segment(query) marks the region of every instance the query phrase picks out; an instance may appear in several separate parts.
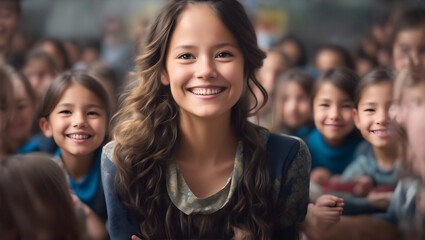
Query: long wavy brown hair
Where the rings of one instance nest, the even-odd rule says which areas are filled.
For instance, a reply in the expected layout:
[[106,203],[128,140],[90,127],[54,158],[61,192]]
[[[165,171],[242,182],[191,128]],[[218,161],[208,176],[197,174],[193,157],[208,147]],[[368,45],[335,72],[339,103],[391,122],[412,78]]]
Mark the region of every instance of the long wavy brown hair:
[[[136,69],[138,77],[138,86],[131,90],[122,102],[121,107],[114,119],[117,123],[113,131],[115,146],[113,155],[117,170],[115,181],[115,189],[123,204],[130,209],[139,222],[142,236],[146,239],[195,238],[224,238],[229,239],[234,236],[234,229],[238,228],[251,238],[260,239],[271,239],[274,230],[273,203],[271,192],[271,176],[265,147],[261,143],[260,134],[261,128],[247,121],[248,114],[253,108],[250,104],[250,95],[253,95],[252,87],[258,87],[267,100],[267,94],[255,78],[255,72],[262,64],[265,55],[258,47],[254,29],[245,11],[237,0],[171,0],[163,7],[147,34],[142,51],[135,60]],[[208,4],[235,37],[244,56],[244,72],[246,90],[232,109],[231,121],[232,127],[243,145],[243,173],[232,198],[224,208],[212,214],[202,215],[186,215],[177,209],[168,198],[165,180],[166,167],[172,160],[179,137],[179,108],[171,94],[170,87],[161,84],[161,73],[166,72],[165,61],[168,44],[176,24],[178,17],[188,4]]]

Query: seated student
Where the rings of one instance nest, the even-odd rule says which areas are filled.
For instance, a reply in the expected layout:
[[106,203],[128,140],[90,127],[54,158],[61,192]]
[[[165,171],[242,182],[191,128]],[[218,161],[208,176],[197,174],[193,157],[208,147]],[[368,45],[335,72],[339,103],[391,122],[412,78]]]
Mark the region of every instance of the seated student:
[[39,129],[35,124],[36,120],[37,106],[37,97],[27,78],[10,67],[6,67],[9,76],[12,82],[14,93],[14,108],[7,124],[6,132],[2,138],[8,140],[4,142],[7,154],[38,152],[39,151],[53,154],[57,149],[57,147],[53,140],[49,139],[38,133],[37,129]]
[[40,153],[34,153],[26,155],[13,155],[0,162],[0,235],[3,240],[29,239],[38,240],[55,240],[59,239],[70,240],[76,240],[81,239],[81,228],[78,222],[66,181],[62,171],[48,156]]
[[322,73],[318,78],[313,89],[312,99],[314,123],[316,128],[305,138],[312,157],[312,166],[311,179],[313,182],[320,183],[329,181],[333,175],[341,174],[353,159],[355,150],[361,140],[354,132],[354,123],[352,115],[352,111],[354,106],[354,91],[358,81],[358,77],[352,70],[345,68],[333,68]]
[[314,85],[314,78],[300,69],[291,69],[279,76],[275,95],[272,100],[273,104],[272,114],[273,118],[272,125],[270,129],[271,132],[292,135],[302,138],[306,137],[313,129],[313,124],[311,110],[311,102],[310,97],[313,85]]
[[84,72],[73,71],[75,72],[66,72],[58,76],[51,84],[45,93],[42,104],[42,117],[40,120],[40,126],[44,134],[48,137],[53,138],[59,147],[54,159],[64,170],[68,178],[70,187],[84,204],[88,206],[86,210],[90,211],[90,215],[97,219],[96,230],[93,237],[102,239],[107,236],[105,225],[107,217],[104,193],[101,182],[100,167],[101,148],[107,136],[108,122],[110,113],[109,104],[109,99],[107,93],[99,82]]
[[[352,209],[353,213],[367,213],[386,209],[392,192],[391,188],[395,187],[397,180],[394,168],[395,163],[399,156],[399,147],[398,136],[394,124],[390,121],[389,112],[389,108],[393,101],[392,94],[392,84],[394,77],[393,73],[387,69],[380,68],[369,73],[362,78],[356,90],[355,101],[355,108],[353,111],[354,120],[357,127],[366,141],[359,145],[356,153],[357,157],[344,171],[340,179],[345,182],[351,181],[358,183],[353,187],[354,194],[361,196],[367,196],[367,198],[353,199],[356,202]],[[385,186],[389,187],[388,191],[380,193],[374,192],[368,193],[371,188],[376,186]],[[349,207],[350,201],[346,201],[346,211]]]

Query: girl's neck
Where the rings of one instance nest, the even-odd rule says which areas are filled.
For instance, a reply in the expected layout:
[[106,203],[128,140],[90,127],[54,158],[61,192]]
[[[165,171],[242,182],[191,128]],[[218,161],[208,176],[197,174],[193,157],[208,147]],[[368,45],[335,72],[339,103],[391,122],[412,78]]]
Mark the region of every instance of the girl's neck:
[[189,161],[195,164],[217,163],[219,161],[230,157],[234,157],[238,140],[231,127],[230,116],[230,112],[228,116],[212,119],[202,119],[194,117],[181,117],[180,124],[181,132],[176,153],[176,158],[180,161]]
[[326,143],[327,144],[332,147],[336,148],[341,146],[345,142],[346,138],[336,139],[331,139],[325,138],[322,134],[323,139]]
[[377,148],[379,147],[373,147],[374,156],[375,156],[378,166],[383,168],[386,169],[392,169],[394,164],[398,157],[398,150],[397,146],[389,146],[385,147]]
[[62,159],[67,170],[70,175],[73,179],[77,181],[82,179],[87,175],[90,170],[92,165],[95,160],[95,153],[97,152],[93,152],[87,155],[81,156],[80,155],[76,156],[66,152],[61,149]]

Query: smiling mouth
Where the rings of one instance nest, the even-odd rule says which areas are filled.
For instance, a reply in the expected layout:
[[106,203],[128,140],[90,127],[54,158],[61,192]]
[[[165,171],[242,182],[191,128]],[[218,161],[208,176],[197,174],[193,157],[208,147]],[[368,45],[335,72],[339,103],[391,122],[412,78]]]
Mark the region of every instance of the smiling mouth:
[[371,130],[372,133],[378,135],[390,135],[392,132],[392,130],[388,130],[389,129],[385,130]]
[[69,138],[79,140],[88,139],[92,136],[91,135],[79,134],[71,134],[67,135]]
[[196,95],[203,95],[201,96],[210,95],[216,95],[220,93],[225,89],[223,88],[192,88],[188,90]]

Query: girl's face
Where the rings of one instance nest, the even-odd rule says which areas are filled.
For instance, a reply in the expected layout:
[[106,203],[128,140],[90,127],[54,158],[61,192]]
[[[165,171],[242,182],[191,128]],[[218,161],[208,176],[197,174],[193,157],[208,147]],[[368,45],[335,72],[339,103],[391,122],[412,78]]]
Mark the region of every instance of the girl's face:
[[38,97],[41,97],[45,89],[49,86],[52,81],[54,77],[53,73],[50,70],[48,64],[44,60],[40,59],[34,59],[29,61],[25,67],[24,66],[23,72],[30,82]]
[[406,127],[409,144],[412,148],[416,156],[423,166],[425,164],[425,123],[424,121],[425,117],[425,80],[413,87],[406,89],[410,97],[410,101],[408,105],[408,111],[406,121]]
[[242,53],[235,38],[207,4],[190,4],[180,15],[170,40],[166,57],[166,72],[162,73],[161,82],[165,85],[170,85],[172,96],[180,108],[180,116],[182,120],[186,117],[194,116],[205,118],[214,118],[224,115],[230,118],[231,109],[240,98],[244,89],[244,61]]
[[373,146],[378,148],[385,147],[393,147],[396,143],[396,134],[394,126],[390,120],[389,113],[389,109],[393,100],[392,95],[392,85],[388,82],[380,82],[382,83],[372,84],[364,89],[358,104],[358,109],[353,110],[353,114],[355,123],[365,140],[372,144]]
[[343,57],[337,52],[332,50],[324,49],[319,52],[316,57],[315,61],[316,69],[319,71],[325,71],[332,68],[339,66],[343,66],[345,65]]
[[[425,26],[416,28],[403,30],[397,34],[394,44],[393,49],[393,62],[395,68],[398,72],[403,69],[409,68],[409,65],[412,65],[412,74],[415,76],[423,76],[425,73]],[[409,56],[411,60],[411,64],[409,64]]]
[[23,83],[17,77],[12,77],[12,82],[14,94],[14,107],[12,115],[9,119],[6,130],[7,138],[13,141],[23,142],[27,141],[30,137],[32,133],[32,129],[36,114],[36,105],[31,99],[26,90]]
[[311,119],[311,115],[310,98],[301,86],[297,82],[293,81],[289,81],[279,87],[277,94],[277,99],[280,103],[276,105],[281,107],[277,111],[279,115],[285,125],[292,129],[296,129],[306,124]]
[[319,88],[313,101],[313,105],[314,123],[318,130],[322,135],[325,141],[332,146],[336,146],[340,145],[348,134],[352,131],[354,124],[352,116],[352,110],[354,105],[353,101],[348,94],[328,81],[325,81]]
[[107,118],[103,103],[98,98],[94,93],[78,83],[75,83],[66,89],[58,103],[50,114],[48,119],[41,118],[40,125],[46,137],[53,137],[56,143],[60,147],[63,156],[69,155],[76,156],[86,156],[92,153],[101,145],[105,138],[107,123]]

